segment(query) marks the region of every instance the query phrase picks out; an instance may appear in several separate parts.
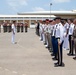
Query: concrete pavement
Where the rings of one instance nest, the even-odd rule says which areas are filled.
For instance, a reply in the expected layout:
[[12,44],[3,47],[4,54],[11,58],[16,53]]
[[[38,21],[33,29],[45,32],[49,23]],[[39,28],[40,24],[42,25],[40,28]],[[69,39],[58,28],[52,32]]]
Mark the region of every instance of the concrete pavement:
[[53,61],[52,58],[51,54],[45,47],[41,41],[40,43],[39,37],[35,34],[35,30],[33,29],[29,29],[29,32],[27,33],[16,33],[16,40],[17,44],[13,44],[11,43],[11,39],[12,33],[0,33],[0,75],[75,75],[76,73],[76,61],[72,59],[74,57],[72,56],[67,56],[68,50],[64,50],[63,53],[64,53],[63,55],[63,59],[65,60],[63,60],[65,64],[65,67],[54,67],[54,63],[57,61]]

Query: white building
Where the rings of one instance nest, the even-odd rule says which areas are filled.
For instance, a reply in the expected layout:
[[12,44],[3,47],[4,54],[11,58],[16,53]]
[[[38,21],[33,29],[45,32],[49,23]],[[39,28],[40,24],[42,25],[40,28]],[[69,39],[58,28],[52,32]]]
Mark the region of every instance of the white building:
[[7,21],[11,22],[12,20],[16,20],[18,22],[23,22],[23,23],[27,22],[29,26],[30,27],[34,27],[36,22],[36,21],[48,19],[52,19],[56,17],[57,16],[59,16],[63,18],[76,18],[76,10],[71,10],[73,11],[50,11],[52,12],[48,11],[43,11],[31,12],[27,12],[19,13],[16,15],[0,15],[0,22],[4,22]]

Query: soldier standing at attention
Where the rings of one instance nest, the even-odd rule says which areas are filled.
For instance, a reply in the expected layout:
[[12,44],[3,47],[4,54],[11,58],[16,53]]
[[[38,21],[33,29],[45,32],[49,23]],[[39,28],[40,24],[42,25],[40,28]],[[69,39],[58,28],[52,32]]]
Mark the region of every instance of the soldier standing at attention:
[[28,25],[29,24],[25,23],[25,32],[28,32]]
[[45,46],[45,31],[44,30],[46,26],[45,24],[45,20],[43,20],[43,25],[42,23],[43,31],[43,35],[42,33],[43,37],[43,42]]
[[7,24],[7,32],[9,32],[10,31],[9,24],[8,22]]
[[69,56],[73,55],[74,51],[73,50],[73,41],[71,40],[72,38],[74,28],[73,19],[69,19],[68,21],[69,25],[69,33],[68,31],[69,37],[69,42],[70,50],[68,54]]
[[19,23],[17,23],[17,34],[19,32],[18,27]]
[[1,22],[0,24],[0,34],[1,32]]
[[17,26],[17,33],[21,32],[20,31],[20,23],[18,23]]
[[75,53],[75,57],[72,58],[75,60],[76,60],[76,18],[74,21],[74,26],[75,24],[73,32],[72,39],[74,42]]
[[56,27],[55,36],[57,42],[58,50],[57,48],[58,61],[59,62],[55,63],[55,67],[61,66],[65,66],[63,64],[63,52],[62,48],[64,39],[64,27],[61,22],[61,18],[60,17],[56,17],[56,21],[57,25]]
[[43,25],[42,27],[43,23],[42,25],[42,20],[40,20],[39,31],[40,37],[40,41],[43,41]]
[[65,24],[64,23],[64,28],[66,33],[64,34],[66,34],[64,38],[64,42],[63,46],[64,50],[68,50],[69,48],[69,44],[68,37],[69,25],[67,22],[67,19],[63,19],[63,20]]
[[46,45],[45,44],[46,48],[50,48],[47,46],[49,45],[48,42],[48,34],[49,32],[48,31],[49,19],[46,19],[46,24],[45,31],[45,35],[46,39],[45,37]]
[[5,34],[6,31],[6,22],[4,22],[3,25],[3,30]]
[[51,53],[52,51],[52,42],[51,41],[53,40],[51,40],[52,28],[52,20],[49,20],[48,31],[48,49]]
[[5,32],[7,32],[7,20],[5,23]]
[[40,36],[39,32],[39,28],[40,24],[41,23],[37,22],[36,33],[39,37]]
[[53,54],[50,55],[55,56],[55,57],[51,59],[56,60],[57,60],[57,58],[56,51],[57,53],[56,48],[57,50],[55,43],[56,38],[55,37],[55,33],[54,35],[55,31],[56,27],[55,28],[56,23],[55,18],[52,23],[52,42]]
[[9,32],[11,32],[11,23],[9,23]]
[[12,28],[12,43],[15,44],[16,42],[15,43],[15,38],[16,26],[15,28],[16,24],[16,21],[13,21]]
[[23,31],[23,23],[20,24],[21,28],[21,34]]

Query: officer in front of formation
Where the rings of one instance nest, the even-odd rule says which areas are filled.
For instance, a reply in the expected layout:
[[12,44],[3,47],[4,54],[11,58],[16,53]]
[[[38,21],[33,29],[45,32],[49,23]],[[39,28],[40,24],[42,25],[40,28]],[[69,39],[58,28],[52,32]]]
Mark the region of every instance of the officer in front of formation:
[[55,43],[57,55],[58,61],[59,62],[55,63],[55,67],[61,66],[65,66],[63,64],[62,52],[62,48],[64,39],[64,27],[61,23],[61,18],[59,17],[57,17],[55,18],[56,24],[55,32],[54,33],[56,41],[55,39],[55,42],[57,43]]

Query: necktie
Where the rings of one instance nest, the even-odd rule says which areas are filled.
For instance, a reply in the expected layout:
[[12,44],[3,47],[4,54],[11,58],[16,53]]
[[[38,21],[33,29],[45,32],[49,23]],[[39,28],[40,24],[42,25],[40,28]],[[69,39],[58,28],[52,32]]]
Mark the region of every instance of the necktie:
[[54,32],[54,37],[56,34],[56,30],[58,25],[57,24]]

